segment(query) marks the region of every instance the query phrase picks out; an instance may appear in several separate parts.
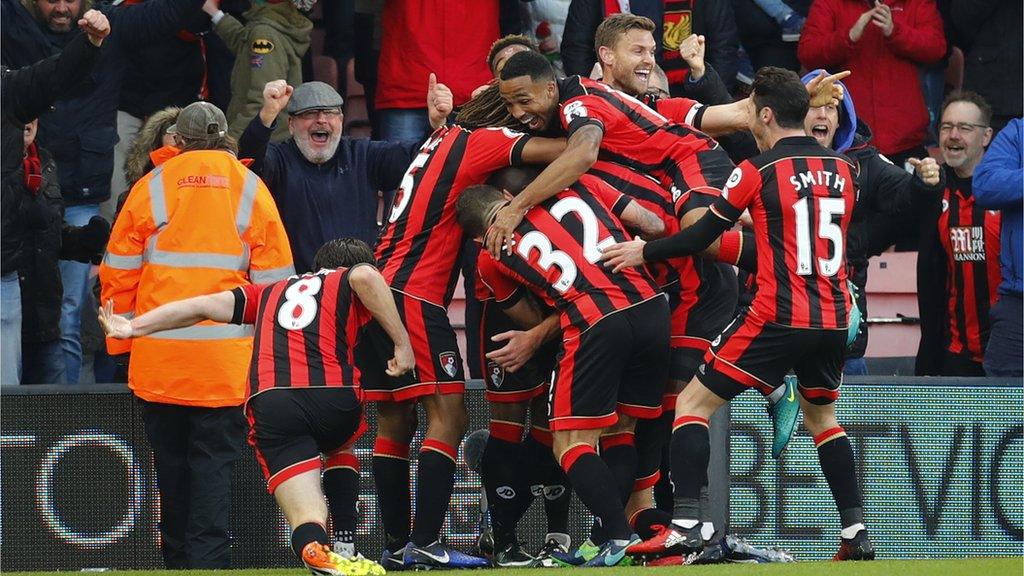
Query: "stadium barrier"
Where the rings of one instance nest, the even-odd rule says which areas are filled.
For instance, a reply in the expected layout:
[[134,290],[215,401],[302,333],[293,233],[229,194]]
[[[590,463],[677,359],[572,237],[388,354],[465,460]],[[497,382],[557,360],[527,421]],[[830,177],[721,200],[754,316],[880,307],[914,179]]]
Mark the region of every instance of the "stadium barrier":
[[[902,558],[1021,554],[1024,522],[1024,419],[1024,391],[1019,380],[866,377],[847,379],[839,406],[840,417],[853,441],[864,486],[866,516],[881,556]],[[2,456],[2,571],[102,568],[140,569],[160,567],[157,526],[160,512],[151,458],[137,406],[124,386],[2,386],[0,420]],[[775,462],[768,455],[772,437],[761,397],[747,393],[733,402],[731,434],[713,437],[713,481],[719,495],[729,494],[730,530],[758,544],[784,546],[801,559],[829,558],[837,546],[838,521],[809,436],[801,429],[783,458]],[[251,452],[247,449],[234,477],[233,564],[237,568],[297,565],[289,549],[289,529],[270,498]],[[476,535],[479,518],[479,479],[460,459],[452,504],[444,530],[450,543],[465,549]],[[362,465],[360,549],[369,556],[378,554],[382,539],[370,472],[371,433],[357,445]],[[536,549],[546,530],[541,506],[536,502],[521,526],[521,538]],[[472,430],[486,427],[486,403],[477,381],[467,394]],[[578,542],[590,520],[577,501],[573,502],[574,541]],[[726,505],[721,501],[716,512],[724,518]]]

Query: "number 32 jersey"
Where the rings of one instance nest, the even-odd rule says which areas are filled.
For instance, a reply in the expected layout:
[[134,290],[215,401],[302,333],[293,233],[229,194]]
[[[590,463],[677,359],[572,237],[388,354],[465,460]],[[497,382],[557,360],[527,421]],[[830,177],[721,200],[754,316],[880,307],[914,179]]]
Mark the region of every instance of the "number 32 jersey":
[[231,322],[237,324],[254,324],[256,328],[249,377],[249,398],[270,389],[320,387],[358,387],[360,375],[354,361],[359,332],[373,318],[353,293],[349,284],[349,273],[354,267],[293,276],[269,285],[244,285],[234,289],[235,307]]
[[788,137],[780,140],[771,150],[741,163],[729,178],[721,196],[710,208],[724,218],[734,222],[747,207],[753,220],[758,258],[757,290],[750,311],[765,321],[797,328],[846,329],[851,302],[846,281],[846,236],[856,197],[855,168],[847,158],[819,145],[813,137]]
[[659,290],[646,271],[639,268],[630,268],[615,274],[599,260],[603,247],[628,240],[619,221],[598,197],[589,191],[585,183],[592,179],[591,185],[604,185],[592,177],[584,176],[581,181],[530,210],[515,231],[513,255],[502,252],[497,263],[482,251],[479,274],[494,292],[497,301],[515,304],[514,292],[523,283],[561,313],[562,339],[575,337],[606,316],[661,295]]

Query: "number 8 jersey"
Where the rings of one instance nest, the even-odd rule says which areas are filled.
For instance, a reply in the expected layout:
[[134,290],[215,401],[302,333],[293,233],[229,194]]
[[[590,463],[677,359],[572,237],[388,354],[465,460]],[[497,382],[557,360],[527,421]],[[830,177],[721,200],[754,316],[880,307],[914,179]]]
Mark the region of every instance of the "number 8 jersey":
[[342,268],[290,277],[269,285],[244,285],[234,289],[235,309],[231,322],[237,324],[254,324],[256,328],[252,358],[249,374],[249,398],[269,389],[319,387],[359,387],[360,373],[354,362],[360,330],[373,319],[369,312],[353,294],[348,281],[349,273],[354,268]]
[[788,137],[780,140],[771,150],[741,163],[729,178],[721,196],[710,208],[726,220],[735,221],[747,207],[753,220],[758,257],[757,290],[750,311],[764,321],[797,328],[843,329],[847,327],[851,302],[846,281],[846,235],[856,197],[855,168],[847,158],[819,145],[813,137]]
[[523,283],[560,312],[563,340],[575,337],[606,316],[641,303],[662,294],[646,271],[640,268],[630,268],[616,274],[600,262],[601,249],[612,244],[628,240],[621,224],[612,211],[624,207],[629,202],[608,202],[610,209],[598,198],[607,199],[607,194],[595,195],[591,187],[608,186],[595,177],[585,175],[574,185],[528,211],[514,234],[515,245],[512,256],[503,251],[497,263],[485,252],[481,251],[479,274],[491,289],[499,303],[515,304],[518,286]]

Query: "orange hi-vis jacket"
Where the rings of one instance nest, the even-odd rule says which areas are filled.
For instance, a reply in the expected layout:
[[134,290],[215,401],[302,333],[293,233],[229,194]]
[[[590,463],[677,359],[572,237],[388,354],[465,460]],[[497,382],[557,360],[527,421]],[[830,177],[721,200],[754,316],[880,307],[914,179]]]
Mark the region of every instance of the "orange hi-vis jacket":
[[[262,284],[278,281],[294,273],[290,246],[276,205],[264,183],[227,151],[201,150],[182,153],[166,160],[134,185],[112,230],[106,254],[100,268],[103,301],[113,300],[115,313],[135,316],[176,300],[228,290],[247,283]],[[209,407],[238,406],[244,402],[252,345],[252,327],[205,321],[190,327],[164,331],[132,340],[106,339],[110,354],[130,353],[129,386],[141,400],[169,404]]]

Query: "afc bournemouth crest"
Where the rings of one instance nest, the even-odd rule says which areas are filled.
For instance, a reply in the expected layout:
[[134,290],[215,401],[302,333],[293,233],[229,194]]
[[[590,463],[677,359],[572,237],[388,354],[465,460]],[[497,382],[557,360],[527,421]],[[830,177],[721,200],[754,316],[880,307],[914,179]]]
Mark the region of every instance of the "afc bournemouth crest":
[[453,352],[446,352],[439,354],[439,358],[441,366],[444,371],[449,377],[454,378],[457,374],[458,370],[457,361],[457,355]]
[[503,382],[504,376],[504,371],[495,361],[488,361],[487,365],[488,369],[488,376],[493,387],[496,388],[500,388]]

